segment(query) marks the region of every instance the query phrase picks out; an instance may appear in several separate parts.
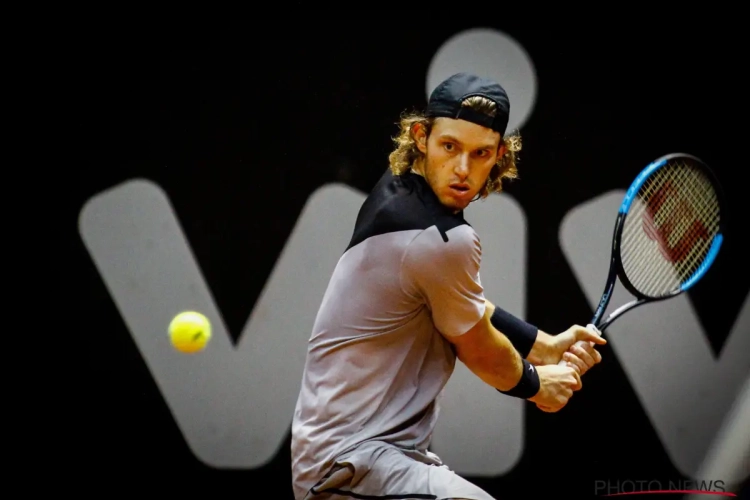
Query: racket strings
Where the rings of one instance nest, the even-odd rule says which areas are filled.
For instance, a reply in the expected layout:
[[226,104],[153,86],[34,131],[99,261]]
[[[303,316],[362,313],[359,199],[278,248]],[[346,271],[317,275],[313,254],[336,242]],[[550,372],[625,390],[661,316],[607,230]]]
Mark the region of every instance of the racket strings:
[[[638,215],[644,223],[643,229],[651,240],[657,240],[659,250],[669,261],[677,261],[678,266],[665,265],[657,256],[647,259],[643,253],[630,252],[631,261],[635,258],[641,259],[638,266],[627,276],[637,283],[647,285],[650,293],[660,292],[665,293],[677,287],[696,270],[709,248],[710,239],[700,237],[703,226],[694,223],[696,219],[690,217],[692,207],[706,205],[699,202],[706,196],[705,188],[701,193],[696,189],[701,187],[688,176],[688,171],[679,169],[674,171],[672,178],[677,180],[684,189],[683,195],[687,200],[690,206],[686,208],[679,196],[666,197],[662,199],[655,199],[656,195],[664,197],[666,193],[662,189],[669,177],[654,178],[643,188],[639,199],[647,201],[638,205],[634,215]],[[675,218],[680,224],[668,226],[666,234],[661,234],[654,228],[673,222],[667,218]],[[633,238],[641,235],[638,231],[630,231],[627,236],[625,246],[633,247]],[[651,213],[648,208],[655,204],[661,204],[660,210]],[[716,223],[718,227],[718,211],[715,210]]]
[[[642,191],[641,199],[647,202],[638,206],[638,211],[644,223],[644,230],[649,238],[658,242],[657,247],[667,260],[682,265],[677,267],[663,264],[663,259],[650,259],[630,276],[636,282],[643,283],[647,277],[650,281],[650,292],[673,289],[700,264],[700,256],[706,252],[708,245],[706,240],[697,234],[702,226],[685,226],[690,217],[686,217],[690,212],[684,206],[685,200],[675,196],[665,197],[665,192],[661,189],[668,177],[654,178]],[[673,176],[685,189],[683,194],[692,205],[696,204],[694,184],[688,183],[683,170],[681,177]],[[671,215],[681,217],[682,224],[677,226],[667,217]],[[655,228],[671,223],[666,232],[658,233]],[[630,256],[643,258],[642,254],[634,253]],[[655,205],[659,210],[647,211]],[[629,237],[627,245],[632,245],[632,239]],[[638,232],[632,233],[628,236],[637,236]],[[686,245],[692,241],[699,244]]]
[[[691,216],[691,206],[699,206],[700,197],[696,198],[696,184],[689,182],[685,171],[677,171],[679,175],[673,177],[684,187],[683,199],[674,195],[662,200],[654,200],[654,196],[665,196],[664,192],[658,190],[664,183],[665,178],[661,179],[662,183],[652,182],[644,190],[644,199],[664,204],[658,211],[649,212],[648,208],[654,204],[646,203],[639,207],[644,224],[643,229],[650,238],[657,241],[659,250],[670,263],[678,265],[665,265],[662,259],[657,258],[642,266],[633,276],[634,281],[650,285],[647,290],[651,293],[660,292],[665,293],[676,287],[695,271],[709,248],[709,239],[702,237],[706,231],[704,226],[695,223],[700,217]],[[655,228],[662,228],[667,224],[672,224],[660,234]],[[674,225],[673,217],[679,217],[680,224]],[[685,198],[690,205],[685,207]]]
[[714,235],[718,232],[720,220],[719,206],[716,194],[711,183],[700,170],[684,161],[674,161],[656,171],[639,190],[628,213],[623,230],[620,253],[625,274],[632,285],[644,295],[658,297],[671,293],[694,274],[707,255]]

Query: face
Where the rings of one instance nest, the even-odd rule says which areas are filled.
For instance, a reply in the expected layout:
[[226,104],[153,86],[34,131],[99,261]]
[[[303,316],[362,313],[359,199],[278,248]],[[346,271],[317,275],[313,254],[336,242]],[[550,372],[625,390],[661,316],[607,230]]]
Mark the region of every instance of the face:
[[424,176],[441,203],[455,210],[464,210],[483,187],[493,167],[504,152],[500,134],[490,129],[468,121],[446,118],[438,118],[435,122],[429,135],[423,125],[417,123],[413,131],[417,146],[425,156],[424,161],[415,167],[415,172]]

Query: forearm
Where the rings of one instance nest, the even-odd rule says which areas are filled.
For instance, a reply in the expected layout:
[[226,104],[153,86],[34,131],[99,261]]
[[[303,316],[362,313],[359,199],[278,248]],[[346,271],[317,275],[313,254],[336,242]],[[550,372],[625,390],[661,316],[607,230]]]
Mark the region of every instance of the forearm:
[[508,338],[491,325],[488,311],[480,322],[475,328],[478,332],[472,332],[475,338],[474,342],[464,345],[458,345],[456,350],[458,358],[476,375],[486,383],[501,391],[510,390],[518,384],[524,369],[522,358]]
[[548,356],[551,336],[537,328],[537,327],[526,322],[497,307],[489,301],[486,301],[487,307],[490,311],[490,316],[493,327],[509,340],[521,357],[526,360],[535,365],[546,364],[545,360]]

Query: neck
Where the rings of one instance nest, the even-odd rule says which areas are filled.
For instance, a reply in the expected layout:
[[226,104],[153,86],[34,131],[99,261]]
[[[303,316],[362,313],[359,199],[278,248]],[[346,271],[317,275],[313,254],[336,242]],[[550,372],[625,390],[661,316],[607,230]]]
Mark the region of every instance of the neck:
[[424,160],[423,158],[419,158],[414,161],[411,167],[411,171],[415,174],[425,177],[424,174]]

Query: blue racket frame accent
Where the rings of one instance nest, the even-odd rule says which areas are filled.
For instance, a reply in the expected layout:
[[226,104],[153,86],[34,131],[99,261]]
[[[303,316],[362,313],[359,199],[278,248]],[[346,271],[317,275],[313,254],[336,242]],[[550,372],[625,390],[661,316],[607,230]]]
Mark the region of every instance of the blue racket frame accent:
[[714,238],[705,259],[694,273],[681,285],[680,289],[684,292],[690,288],[706,273],[713,263],[718,254],[723,241],[723,234],[717,233]]
[[653,172],[667,163],[668,159],[667,156],[650,164],[640,172],[640,173],[633,182],[625,195],[618,213],[625,214],[629,209],[635,196],[642,186],[645,181]]

